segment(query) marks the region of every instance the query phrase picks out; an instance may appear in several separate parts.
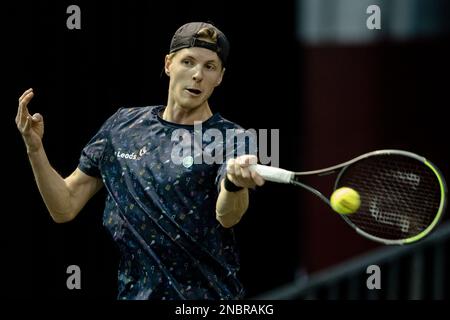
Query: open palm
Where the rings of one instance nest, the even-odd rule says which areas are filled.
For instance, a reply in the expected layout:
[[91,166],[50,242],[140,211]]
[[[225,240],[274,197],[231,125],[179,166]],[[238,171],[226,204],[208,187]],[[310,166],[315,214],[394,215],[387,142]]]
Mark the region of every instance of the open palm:
[[42,140],[44,132],[44,124],[43,117],[37,113],[31,116],[28,110],[28,104],[31,100],[33,98],[34,94],[32,89],[27,89],[22,95],[19,99],[18,111],[15,119],[17,127],[20,132],[21,133],[27,148],[27,151],[30,152],[37,151],[42,145]]

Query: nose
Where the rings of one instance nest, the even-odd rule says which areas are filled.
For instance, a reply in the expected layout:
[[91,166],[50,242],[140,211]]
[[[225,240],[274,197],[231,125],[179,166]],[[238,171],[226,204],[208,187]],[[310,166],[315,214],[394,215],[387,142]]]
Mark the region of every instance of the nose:
[[201,66],[199,64],[195,69],[193,74],[192,77],[194,81],[199,82],[203,79],[203,71]]

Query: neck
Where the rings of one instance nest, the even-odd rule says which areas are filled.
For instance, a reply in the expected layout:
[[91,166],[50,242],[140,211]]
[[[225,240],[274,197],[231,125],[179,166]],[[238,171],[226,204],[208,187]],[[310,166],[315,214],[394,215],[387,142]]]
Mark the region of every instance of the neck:
[[204,104],[196,108],[192,109],[184,108],[181,106],[169,103],[165,109],[163,113],[162,118],[166,121],[179,124],[190,125],[194,125],[194,122],[197,121],[204,122],[212,116],[212,113],[208,103],[206,101]]

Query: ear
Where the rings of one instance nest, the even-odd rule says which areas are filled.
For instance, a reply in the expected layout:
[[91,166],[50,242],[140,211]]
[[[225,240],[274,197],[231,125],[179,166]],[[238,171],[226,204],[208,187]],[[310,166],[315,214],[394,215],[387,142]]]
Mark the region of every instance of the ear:
[[225,72],[225,68],[224,67],[221,71],[220,75],[216,83],[215,87],[219,86],[221,83],[223,79],[223,76]]
[[172,56],[168,55],[166,55],[165,58],[165,67],[164,65],[165,72],[167,76],[170,76],[170,66],[172,62]]

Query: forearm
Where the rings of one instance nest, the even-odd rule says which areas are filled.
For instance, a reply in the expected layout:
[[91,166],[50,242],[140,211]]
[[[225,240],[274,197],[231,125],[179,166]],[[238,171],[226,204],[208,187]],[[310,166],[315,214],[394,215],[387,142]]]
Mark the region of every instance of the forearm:
[[44,202],[50,214],[55,222],[65,222],[71,220],[74,215],[71,204],[71,196],[70,191],[63,178],[54,170],[50,164],[43,147],[40,148],[40,149],[34,152],[28,152],[28,155],[35,179],[37,185]]
[[216,218],[220,223],[223,227],[228,228],[233,226],[238,223],[246,211],[248,207],[249,203],[249,198],[248,189],[246,188],[236,192],[229,192],[225,189],[224,185],[224,181],[222,179],[221,184],[221,190],[218,197],[216,204]]

